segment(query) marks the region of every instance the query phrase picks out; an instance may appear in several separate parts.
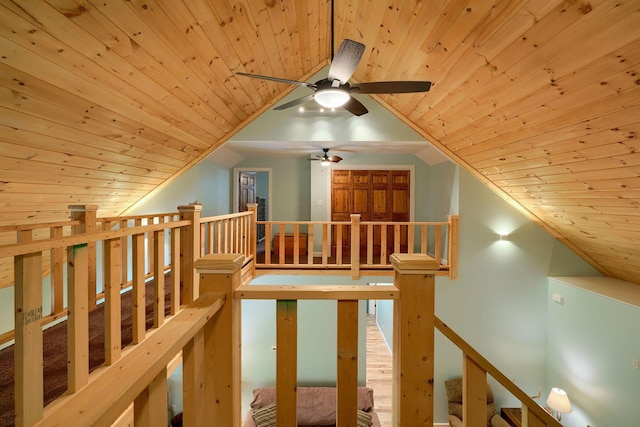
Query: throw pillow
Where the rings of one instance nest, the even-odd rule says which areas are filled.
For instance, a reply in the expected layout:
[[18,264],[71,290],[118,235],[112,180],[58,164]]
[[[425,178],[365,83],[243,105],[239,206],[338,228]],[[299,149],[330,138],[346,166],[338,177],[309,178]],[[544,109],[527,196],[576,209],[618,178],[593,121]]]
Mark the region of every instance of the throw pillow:
[[276,427],[276,403],[273,403],[261,408],[253,411],[253,417],[257,427]]
[[357,426],[360,427],[368,427],[372,425],[372,418],[371,414],[368,413],[361,410],[357,410]]

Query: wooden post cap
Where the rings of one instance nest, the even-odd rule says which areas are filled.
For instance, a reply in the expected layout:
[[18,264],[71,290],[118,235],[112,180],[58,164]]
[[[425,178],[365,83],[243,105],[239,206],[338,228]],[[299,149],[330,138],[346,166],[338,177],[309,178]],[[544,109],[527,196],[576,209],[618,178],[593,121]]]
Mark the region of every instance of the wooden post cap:
[[182,205],[178,206],[178,211],[201,211],[202,209],[202,205],[196,202],[186,205]]
[[242,254],[209,254],[195,261],[194,266],[198,274],[205,273],[233,273],[241,269],[244,262],[245,256]]
[[395,253],[390,256],[390,260],[395,270],[404,274],[418,274],[423,273],[426,271],[435,271],[439,270],[440,266],[438,262],[434,258],[424,254],[395,254]]

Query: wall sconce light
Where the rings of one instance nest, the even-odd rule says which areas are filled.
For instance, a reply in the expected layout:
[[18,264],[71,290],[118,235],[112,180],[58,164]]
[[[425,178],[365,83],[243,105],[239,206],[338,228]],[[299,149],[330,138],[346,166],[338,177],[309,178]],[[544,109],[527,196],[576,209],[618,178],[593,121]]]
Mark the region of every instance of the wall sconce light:
[[572,413],[572,407],[569,400],[566,392],[562,389],[555,387],[550,390],[550,392],[546,402],[549,406],[553,410],[557,411],[557,420],[560,421],[561,419],[561,413]]
[[509,235],[507,234],[499,234],[499,241],[509,241]]

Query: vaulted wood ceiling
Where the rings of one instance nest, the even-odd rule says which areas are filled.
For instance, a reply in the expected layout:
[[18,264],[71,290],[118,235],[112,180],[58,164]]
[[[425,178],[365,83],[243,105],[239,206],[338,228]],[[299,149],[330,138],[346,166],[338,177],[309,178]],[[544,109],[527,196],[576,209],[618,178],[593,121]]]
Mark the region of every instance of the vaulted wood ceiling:
[[[197,163],[249,122],[284,96],[290,88],[282,84],[236,77],[238,71],[304,80],[326,65],[330,59],[331,7],[329,0],[70,0],[0,1],[0,225],[66,219],[69,204],[97,204],[101,215],[116,215]],[[421,0],[335,0],[334,29],[336,44],[348,37],[368,45],[354,81],[429,80],[435,83],[428,94],[375,97],[380,102],[452,158],[609,276],[640,283],[640,140],[640,2],[599,0]]]

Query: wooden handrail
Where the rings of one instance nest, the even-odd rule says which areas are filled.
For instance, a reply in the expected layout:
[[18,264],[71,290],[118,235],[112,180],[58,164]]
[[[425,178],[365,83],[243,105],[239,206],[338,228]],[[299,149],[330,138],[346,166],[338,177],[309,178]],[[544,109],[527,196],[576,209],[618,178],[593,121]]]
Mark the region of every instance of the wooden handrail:
[[164,217],[175,217],[179,216],[179,212],[169,212],[167,213],[143,214],[126,216],[104,217],[98,218],[98,221],[114,221],[129,220],[144,219]]
[[[225,302],[224,295],[208,293],[201,296],[153,334],[153,339],[148,339],[134,347],[115,364],[104,369],[96,379],[78,392],[62,398],[45,410],[44,418],[34,426],[83,426],[96,425],[107,426],[114,422],[127,408],[163,371],[174,358],[196,334],[203,330],[205,326],[222,307]],[[166,397],[163,397],[165,408],[154,408],[166,417]]]
[[518,387],[498,369],[439,318],[435,316],[435,327],[455,345],[469,358],[485,372],[491,376],[521,402],[524,407],[545,423],[553,427],[561,427],[562,425],[541,407],[528,395]]
[[234,298],[238,299],[295,300],[370,300],[399,299],[399,290],[394,286],[339,285],[306,285],[302,286],[290,285],[263,285],[259,286],[251,285],[241,285],[235,291]]
[[159,230],[183,227],[190,224],[189,220],[167,223],[153,224],[109,231],[105,231],[88,234],[72,235],[59,238],[52,238],[39,240],[26,243],[19,243],[7,245],[0,247],[0,258],[5,257],[11,257],[49,250],[57,248],[62,248],[76,245],[86,243],[125,237],[132,235]]
[[4,226],[0,226],[0,233],[29,230],[41,229],[70,226],[77,225],[81,222],[74,220],[68,220],[70,221],[50,222],[46,223],[24,224],[12,225]]

